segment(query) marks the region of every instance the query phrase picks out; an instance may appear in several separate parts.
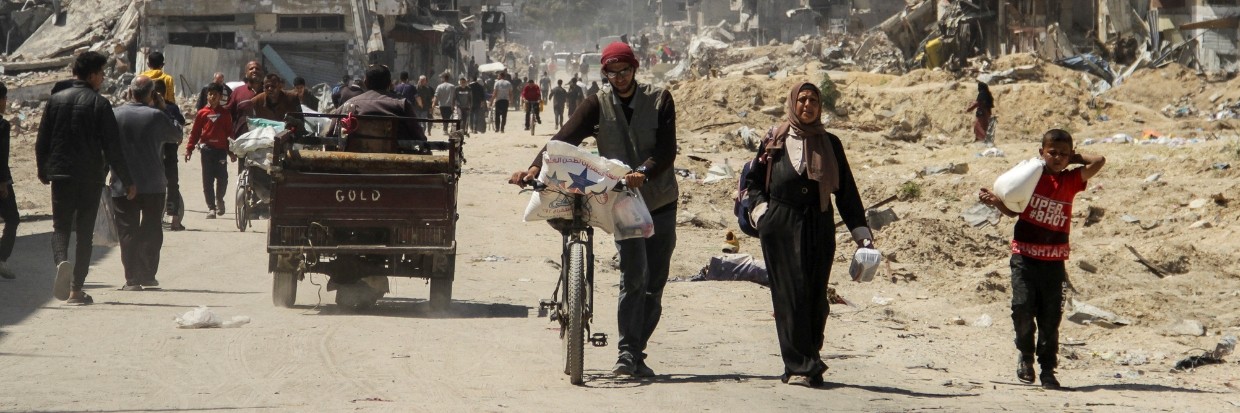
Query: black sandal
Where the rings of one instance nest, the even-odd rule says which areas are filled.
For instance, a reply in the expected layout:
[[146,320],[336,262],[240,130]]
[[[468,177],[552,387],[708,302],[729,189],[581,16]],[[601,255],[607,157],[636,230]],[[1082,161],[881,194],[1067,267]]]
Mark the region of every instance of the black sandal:
[[93,304],[93,297],[87,294],[83,293],[82,297],[75,297],[67,299],[64,303],[64,305],[73,306],[81,306]]

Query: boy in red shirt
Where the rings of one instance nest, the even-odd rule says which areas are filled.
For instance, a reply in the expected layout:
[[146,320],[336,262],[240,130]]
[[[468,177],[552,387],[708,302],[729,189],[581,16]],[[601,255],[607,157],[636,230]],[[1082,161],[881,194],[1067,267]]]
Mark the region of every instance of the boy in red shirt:
[[207,105],[200,110],[195,117],[185,152],[185,162],[189,161],[195,148],[201,149],[202,182],[207,205],[210,210],[205,218],[212,219],[225,213],[225,205],[224,198],[227,187],[228,173],[227,163],[229,158],[235,159],[229,151],[230,138],[233,130],[233,121],[230,112],[219,104],[224,90],[222,85],[214,83],[207,86]]
[[[1041,370],[1039,377],[1044,389],[1059,389],[1060,385],[1055,376],[1057,364],[1058,330],[1062,318],[1063,284],[1067,278],[1065,263],[1070,254],[1069,237],[1072,213],[1071,208],[1075,195],[1085,189],[1088,180],[1098,173],[1105,163],[1103,156],[1074,153],[1072,136],[1064,130],[1052,129],[1044,134],[1039,154],[1046,163],[1032,198],[1024,211],[1018,213],[1007,208],[998,196],[986,189],[982,189],[979,195],[981,202],[995,207],[1009,217],[1019,216],[1011,243],[1012,298],[1012,317],[1016,334],[1015,344],[1020,353],[1017,371],[1018,379],[1025,383],[1034,383],[1033,361],[1036,354]],[[1084,167],[1066,170],[1071,164],[1078,164]]]
[[530,78],[522,90],[521,95],[525,102],[526,107],[525,130],[530,130],[531,122],[535,122],[541,125],[540,112],[540,108],[541,90],[533,78]]

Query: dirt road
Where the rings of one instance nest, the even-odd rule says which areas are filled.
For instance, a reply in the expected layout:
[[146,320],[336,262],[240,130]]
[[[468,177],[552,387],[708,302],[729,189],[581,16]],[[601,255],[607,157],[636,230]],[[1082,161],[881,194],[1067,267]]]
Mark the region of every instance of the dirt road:
[[[343,314],[335,308],[333,294],[302,281],[296,309],[272,307],[263,220],[253,232],[237,233],[231,219],[205,220],[197,160],[182,166],[182,189],[189,208],[185,232],[167,232],[159,275],[163,291],[124,292],[119,250],[97,249],[87,287],[97,304],[86,307],[62,307],[51,296],[50,221],[24,223],[11,263],[21,278],[0,285],[0,411],[552,411],[908,411],[1073,411],[1230,410],[1240,399],[1225,384],[1237,379],[1240,369],[1225,365],[1190,376],[1115,366],[1061,371],[1060,380],[1076,392],[1048,392],[1016,382],[1008,313],[1001,302],[962,309],[911,284],[839,282],[836,288],[859,303],[856,307],[836,306],[829,324],[825,354],[831,367],[825,389],[815,390],[783,385],[768,290],[752,283],[674,282],[667,287],[663,320],[651,342],[649,363],[659,376],[649,380],[615,379],[607,372],[614,361],[616,272],[607,265],[615,249],[607,236],[600,237],[597,330],[611,334],[611,346],[586,349],[586,386],[572,387],[564,376],[555,325],[537,315],[537,301],[550,296],[558,273],[546,261],[558,256],[557,235],[544,225],[519,221],[528,198],[502,182],[509,171],[524,167],[547,137],[521,133],[516,115],[508,135],[486,134],[469,139],[461,205],[460,247],[452,311],[444,316],[428,312],[428,286],[420,280],[393,280],[393,292],[368,314]],[[689,277],[716,251],[720,231],[681,226],[672,277]],[[176,330],[172,317],[204,304],[223,317],[250,316],[252,323],[236,329]],[[951,314],[986,314],[994,319],[991,328],[947,325]],[[889,307],[872,303],[873,296],[895,299]],[[742,250],[757,250],[756,241],[747,238]]]

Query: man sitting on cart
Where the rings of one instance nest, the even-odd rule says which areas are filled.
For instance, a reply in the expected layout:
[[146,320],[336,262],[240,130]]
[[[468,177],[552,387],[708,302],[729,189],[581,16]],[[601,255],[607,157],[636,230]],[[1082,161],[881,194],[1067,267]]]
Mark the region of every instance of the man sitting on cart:
[[[287,114],[301,112],[301,102],[296,96],[284,92],[284,79],[276,74],[267,74],[263,81],[263,92],[255,96],[244,105],[240,105],[241,109],[249,109],[251,117],[283,122]],[[248,164],[244,166],[249,169],[250,181],[262,202],[255,210],[260,216],[266,214],[266,202],[269,198],[271,187],[271,176],[260,167]]]
[[386,65],[372,65],[367,69],[364,80],[367,91],[347,101],[338,109],[338,113],[368,116],[393,116],[406,118],[398,122],[397,137],[402,140],[426,141],[427,139],[420,123],[415,120],[417,112],[414,103],[391,91],[391,71]]

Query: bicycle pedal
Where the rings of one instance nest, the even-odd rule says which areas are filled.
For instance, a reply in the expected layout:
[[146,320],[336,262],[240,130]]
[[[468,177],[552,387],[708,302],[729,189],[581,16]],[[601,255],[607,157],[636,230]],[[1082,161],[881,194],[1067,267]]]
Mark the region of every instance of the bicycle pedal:
[[589,341],[593,347],[603,347],[607,346],[607,337],[605,333],[594,333],[589,337]]

